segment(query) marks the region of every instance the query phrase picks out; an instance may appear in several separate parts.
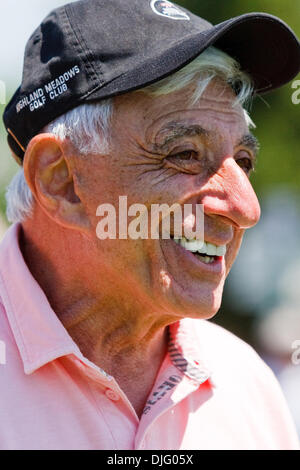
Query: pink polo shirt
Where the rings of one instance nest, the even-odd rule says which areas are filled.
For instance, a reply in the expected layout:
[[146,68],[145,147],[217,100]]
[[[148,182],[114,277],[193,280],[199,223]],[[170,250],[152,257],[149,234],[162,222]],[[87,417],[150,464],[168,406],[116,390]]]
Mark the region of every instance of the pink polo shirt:
[[160,369],[140,419],[115,380],[84,357],[51,308],[45,295],[25,264],[18,243],[19,225],[14,225],[8,231],[0,247],[0,449],[130,449],[299,449],[295,428],[278,384],[272,373],[251,347],[227,331],[207,321],[187,319],[169,326],[169,350]]

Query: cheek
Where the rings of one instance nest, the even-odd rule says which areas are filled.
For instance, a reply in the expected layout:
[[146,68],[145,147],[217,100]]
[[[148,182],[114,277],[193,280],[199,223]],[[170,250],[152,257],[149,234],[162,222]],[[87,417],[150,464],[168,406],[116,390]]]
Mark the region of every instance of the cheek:
[[[149,256],[142,240],[133,240],[129,239],[121,240],[117,238],[115,239],[97,240],[99,257],[99,262],[106,269],[110,271],[113,276],[118,282],[118,284],[126,285],[128,282],[132,284],[137,283],[142,284],[149,279],[149,272],[151,265],[151,256]],[[120,273],[122,274],[120,278]]]
[[226,261],[226,275],[228,274],[238,254],[242,241],[245,231],[246,230],[238,229],[240,230],[235,230],[234,236],[232,241],[230,243],[227,248],[227,251],[225,259]]

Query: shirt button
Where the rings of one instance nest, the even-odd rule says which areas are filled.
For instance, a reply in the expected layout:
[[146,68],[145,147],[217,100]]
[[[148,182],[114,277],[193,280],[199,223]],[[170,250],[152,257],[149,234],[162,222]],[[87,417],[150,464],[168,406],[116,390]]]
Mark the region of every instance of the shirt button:
[[119,399],[119,395],[111,389],[107,389],[105,392],[106,396],[111,400],[114,401],[118,401]]

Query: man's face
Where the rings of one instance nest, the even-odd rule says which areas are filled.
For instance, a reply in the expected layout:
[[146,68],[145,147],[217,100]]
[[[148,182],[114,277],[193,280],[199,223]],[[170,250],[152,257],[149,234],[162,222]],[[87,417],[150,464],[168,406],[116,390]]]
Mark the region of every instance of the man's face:
[[[199,101],[191,106],[191,94],[193,90],[188,88],[171,94],[157,97],[148,96],[143,93],[131,93],[115,98],[109,151],[107,155],[89,156],[78,169],[83,203],[87,206],[92,222],[92,235],[95,239],[101,267],[100,283],[104,270],[108,269],[110,281],[123,296],[134,294],[138,300],[152,309],[181,317],[209,318],[216,313],[220,306],[225,279],[237,255],[245,229],[257,224],[260,214],[259,204],[248,178],[255,159],[255,140],[249,133],[241,105],[232,106],[235,96],[230,88],[214,81],[209,86]],[[128,206],[134,203],[144,204],[150,210],[152,204],[188,204],[204,206],[204,240],[217,246],[226,245],[227,251],[225,256],[219,257],[211,264],[207,264],[194,254],[176,243],[173,239],[105,240],[96,240],[96,226],[100,219],[96,217],[97,206],[108,202],[118,209],[119,195],[128,197]]]

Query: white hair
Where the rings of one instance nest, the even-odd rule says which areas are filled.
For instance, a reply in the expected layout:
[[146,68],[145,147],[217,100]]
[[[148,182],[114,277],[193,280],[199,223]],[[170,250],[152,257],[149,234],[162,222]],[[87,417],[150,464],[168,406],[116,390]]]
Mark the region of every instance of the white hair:
[[[112,113],[112,99],[94,103],[81,105],[66,113],[60,116],[45,127],[42,131],[44,133],[50,133],[56,136],[61,140],[68,138],[79,152],[84,155],[90,153],[99,153],[107,151],[108,147],[109,124]],[[13,178],[7,188],[6,193],[6,215],[9,222],[21,222],[32,215],[32,211],[34,203],[34,198],[25,178],[23,168],[21,168]]]
[[[236,92],[237,97],[233,105],[239,103],[243,105],[252,98],[253,86],[250,76],[241,70],[239,64],[227,54],[213,47],[209,47],[190,63],[175,73],[155,83],[136,91],[136,93],[142,92],[154,96],[169,94],[179,90],[191,84],[195,84],[192,100],[193,104],[200,98],[211,81],[215,78],[220,78],[224,83],[228,83]],[[113,98],[93,103],[81,105],[59,117],[45,127],[42,132],[51,133],[63,140],[68,138],[80,154],[84,155],[102,153],[107,151],[109,147],[109,131],[111,118],[113,111]],[[6,192],[7,210],[7,217],[10,222],[20,222],[31,215],[34,199],[25,179],[23,169],[20,169],[9,185]],[[245,117],[248,127],[255,127],[249,115],[245,109]]]
[[249,100],[252,95],[253,89],[253,84],[250,76],[241,70],[237,61],[224,52],[211,46],[204,51],[190,63],[175,73],[165,78],[138,91],[141,91],[156,96],[172,93],[185,87],[192,83],[196,84],[192,99],[193,104],[199,99],[209,84],[215,78],[220,78],[224,83],[228,83],[237,93],[237,97],[234,105],[238,103],[243,104]]

